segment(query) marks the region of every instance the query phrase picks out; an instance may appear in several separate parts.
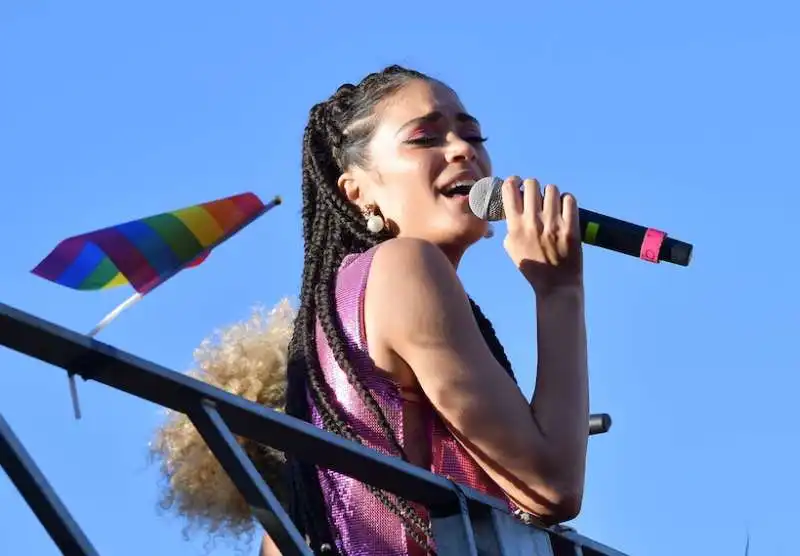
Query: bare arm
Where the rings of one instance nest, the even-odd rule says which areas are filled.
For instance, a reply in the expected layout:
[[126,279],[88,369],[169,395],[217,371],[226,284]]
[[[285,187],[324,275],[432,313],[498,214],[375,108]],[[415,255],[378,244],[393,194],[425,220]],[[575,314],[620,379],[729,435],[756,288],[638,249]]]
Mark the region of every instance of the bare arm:
[[562,479],[574,490],[572,494],[578,506],[573,512],[578,512],[583,491],[586,454],[589,428],[588,363],[583,288],[564,288],[544,297],[537,297],[537,346],[538,354],[537,377],[531,405],[533,416],[542,435],[556,441],[550,444],[556,453],[555,458],[559,462]]
[[281,553],[275,544],[265,532],[259,555],[260,556],[281,556]]
[[[534,399],[529,403],[489,350],[474,319],[466,295],[453,267],[437,247],[417,240],[399,239],[385,243],[376,253],[367,289],[366,318],[371,329],[378,331],[379,339],[411,368],[424,392],[455,435],[483,468],[515,502],[525,509],[547,521],[561,521],[573,517],[578,511],[583,488],[583,474],[588,423],[585,338],[582,296],[578,290],[554,296],[539,304],[539,371]],[[392,308],[387,319],[386,307]]]

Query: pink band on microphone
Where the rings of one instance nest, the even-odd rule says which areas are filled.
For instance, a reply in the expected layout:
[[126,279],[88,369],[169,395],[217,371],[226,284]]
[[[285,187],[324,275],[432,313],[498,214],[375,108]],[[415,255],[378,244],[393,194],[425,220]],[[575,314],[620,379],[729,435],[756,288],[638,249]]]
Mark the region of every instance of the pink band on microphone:
[[640,258],[653,263],[659,263],[658,255],[663,242],[667,235],[667,234],[661,231],[652,228],[647,230],[643,239],[640,250]]

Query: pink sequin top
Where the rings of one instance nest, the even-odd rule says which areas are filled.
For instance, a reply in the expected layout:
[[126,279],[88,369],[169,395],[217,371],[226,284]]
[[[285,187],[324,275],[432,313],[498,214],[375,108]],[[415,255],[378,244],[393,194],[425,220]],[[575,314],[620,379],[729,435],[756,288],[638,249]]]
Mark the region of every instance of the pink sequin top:
[[[330,470],[319,470],[319,477],[328,513],[329,524],[339,552],[351,556],[408,556],[416,553],[413,540],[407,536],[401,519],[388,510],[358,481]],[[363,317],[364,299],[368,275],[376,247],[362,254],[346,256],[337,277],[335,293],[336,307],[341,320],[350,360],[364,385],[368,388],[384,412],[400,443],[404,446],[403,414],[405,401],[401,398],[399,384],[377,373],[369,355]],[[435,412],[429,401],[423,397],[414,410],[424,413],[431,450],[431,471],[490,495],[505,499],[504,494],[455,439]],[[316,333],[319,358],[326,381],[346,419],[368,446],[385,454],[397,456],[373,414],[363,402],[337,363],[318,321]],[[321,419],[312,402],[312,422],[321,428]]]

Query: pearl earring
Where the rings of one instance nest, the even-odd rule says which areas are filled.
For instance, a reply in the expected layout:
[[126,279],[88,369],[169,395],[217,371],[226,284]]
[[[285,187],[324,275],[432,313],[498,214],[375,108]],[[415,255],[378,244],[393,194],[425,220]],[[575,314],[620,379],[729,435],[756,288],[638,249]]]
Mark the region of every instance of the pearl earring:
[[385,222],[382,216],[377,213],[377,207],[374,205],[369,205],[364,210],[364,215],[366,219],[366,226],[369,232],[376,234],[382,231],[385,226]]

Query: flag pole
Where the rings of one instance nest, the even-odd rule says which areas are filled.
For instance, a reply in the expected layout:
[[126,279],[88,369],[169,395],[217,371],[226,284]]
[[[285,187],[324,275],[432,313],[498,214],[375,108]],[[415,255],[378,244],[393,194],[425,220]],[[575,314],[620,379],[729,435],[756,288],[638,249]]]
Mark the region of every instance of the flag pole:
[[143,296],[140,292],[136,292],[110,312],[87,334],[90,337],[94,337],[111,322],[122,312],[135,304],[143,298]]
[[[142,299],[143,295],[138,291],[120,304],[105,316],[87,335],[91,338],[95,337],[96,335],[126,309],[132,306]],[[80,421],[81,415],[76,383],[74,373],[68,373],[68,379],[73,410],[75,419]]]

